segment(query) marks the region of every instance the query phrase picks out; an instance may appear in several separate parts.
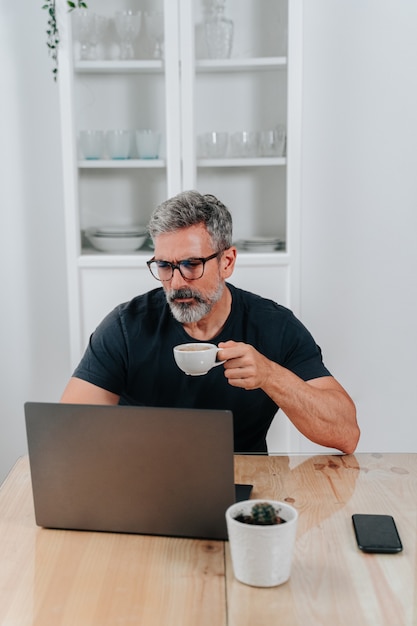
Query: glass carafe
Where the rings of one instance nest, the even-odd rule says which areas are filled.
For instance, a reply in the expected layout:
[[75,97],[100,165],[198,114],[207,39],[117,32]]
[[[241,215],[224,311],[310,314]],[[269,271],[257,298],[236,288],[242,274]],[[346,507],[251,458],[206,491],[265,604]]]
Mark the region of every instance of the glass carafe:
[[209,14],[204,24],[205,35],[208,57],[214,59],[225,59],[230,57],[233,43],[233,35],[234,25],[232,20],[228,19],[224,16],[225,6],[225,0],[213,0]]

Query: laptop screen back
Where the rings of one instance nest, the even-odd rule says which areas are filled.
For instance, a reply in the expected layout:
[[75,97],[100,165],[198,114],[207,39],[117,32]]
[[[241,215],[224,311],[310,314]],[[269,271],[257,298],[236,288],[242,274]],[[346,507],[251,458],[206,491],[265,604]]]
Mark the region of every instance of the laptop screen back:
[[81,405],[30,402],[25,404],[26,425],[36,521],[39,526],[67,529],[137,533],[215,539],[227,538],[224,515],[227,507],[235,501],[233,447],[233,424],[231,411],[121,406]]

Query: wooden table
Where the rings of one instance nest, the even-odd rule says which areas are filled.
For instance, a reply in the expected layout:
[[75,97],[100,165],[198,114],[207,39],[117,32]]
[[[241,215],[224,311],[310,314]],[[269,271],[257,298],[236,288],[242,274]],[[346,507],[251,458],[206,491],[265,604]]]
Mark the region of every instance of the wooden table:
[[[293,503],[300,513],[297,539],[291,578],[285,585],[269,589],[252,588],[238,582],[233,578],[228,543],[159,537],[42,529],[35,525],[28,463],[27,458],[20,458],[0,490],[0,626],[113,626],[139,624],[143,626],[261,626],[273,624],[312,626],[340,625],[411,626],[417,625],[417,454],[359,454],[348,456],[235,456],[236,481],[254,483],[253,497],[268,497]],[[350,516],[356,512],[388,513],[394,515],[404,546],[404,552],[393,555],[369,555],[357,550]]]

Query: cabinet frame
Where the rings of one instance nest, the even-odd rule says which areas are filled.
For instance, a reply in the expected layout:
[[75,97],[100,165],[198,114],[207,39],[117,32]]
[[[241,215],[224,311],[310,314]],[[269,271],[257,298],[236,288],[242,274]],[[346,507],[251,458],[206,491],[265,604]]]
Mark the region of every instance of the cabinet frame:
[[[83,302],[81,288],[81,272],[89,268],[117,268],[121,271],[143,263],[144,253],[132,255],[87,255],[82,253],[80,239],[79,184],[79,170],[91,168],[105,168],[166,167],[168,197],[184,189],[196,188],[197,168],[286,167],[286,252],[270,254],[271,266],[287,267],[288,275],[288,290],[286,303],[298,316],[300,311],[300,237],[302,74],[302,0],[288,0],[288,44],[286,57],[218,60],[195,60],[194,49],[194,0],[164,0],[165,30],[165,48],[171,50],[164,61],[166,98],[170,102],[166,108],[166,163],[151,164],[144,162],[79,162],[77,156],[77,143],[74,104],[74,72],[162,72],[162,61],[102,61],[75,63],[73,57],[71,21],[65,0],[57,0],[57,12],[60,29],[59,76],[62,151],[69,317],[70,358],[72,369],[76,365],[85,346],[83,323]],[[194,95],[196,75],[205,72],[219,72],[260,71],[273,67],[287,72],[287,153],[286,158],[240,159],[208,160],[196,159]],[[244,267],[268,262],[268,255],[239,251],[238,266]]]

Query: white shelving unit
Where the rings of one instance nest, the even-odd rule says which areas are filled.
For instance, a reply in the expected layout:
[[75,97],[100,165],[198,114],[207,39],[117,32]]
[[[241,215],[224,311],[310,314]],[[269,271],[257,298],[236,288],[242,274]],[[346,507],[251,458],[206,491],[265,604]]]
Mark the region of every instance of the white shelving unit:
[[[302,0],[227,0],[226,16],[234,21],[234,41],[231,59],[208,59],[203,47],[202,25],[209,0],[159,0],[164,12],[164,60],[138,59],[124,61],[117,59],[117,47],[110,31],[101,49],[99,61],[79,61],[78,43],[73,40],[71,28],[72,17],[64,0],[59,0],[60,36],[59,82],[61,109],[70,318],[71,360],[75,367],[94,327],[111,308],[143,291],[157,287],[144,262],[153,255],[149,247],[127,255],[99,253],[87,245],[82,232],[89,227],[113,224],[146,223],[153,208],[163,200],[185,189],[195,188],[202,192],[216,194],[232,211],[236,241],[252,236],[277,235],[285,239],[285,249],[267,253],[250,253],[240,249],[233,283],[279,301],[297,312],[299,283],[299,208],[301,117],[301,52]],[[133,156],[125,160],[84,160],[79,153],[77,139],[79,131],[86,128],[101,129],[130,128],[156,128],[162,131],[163,141],[160,158],[146,161]],[[230,156],[220,159],[201,158],[197,151],[197,135],[210,130],[263,130],[280,123],[286,124],[287,132],[286,155],[277,157],[238,158]],[[139,10],[155,8],[152,0],[88,0],[89,10],[111,18],[115,11],[129,8]]]

